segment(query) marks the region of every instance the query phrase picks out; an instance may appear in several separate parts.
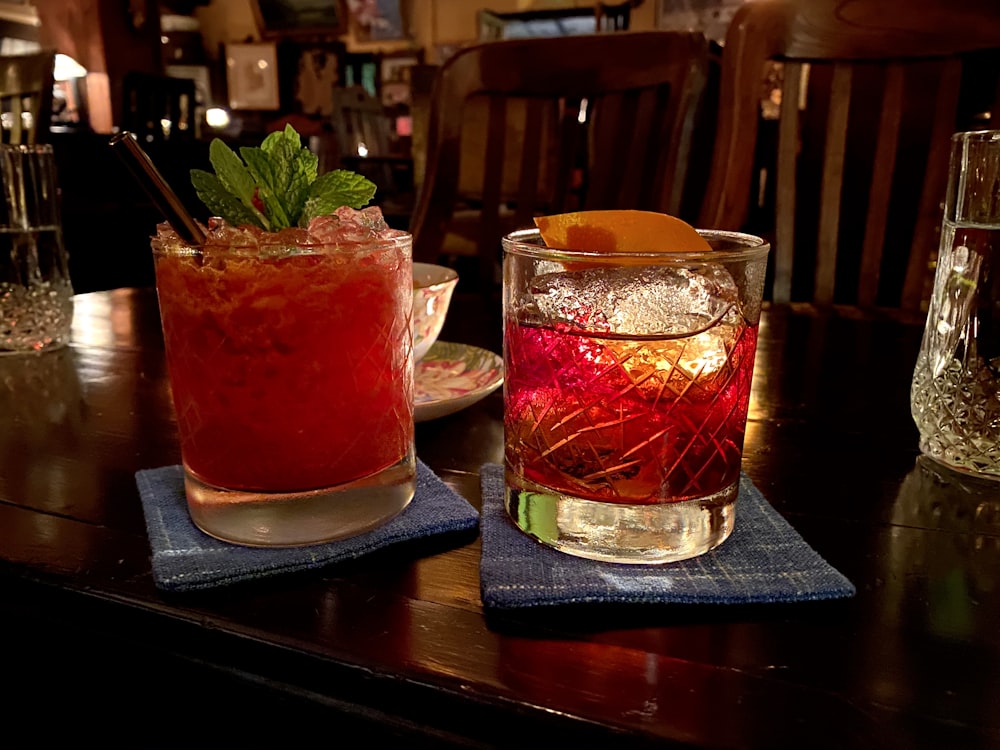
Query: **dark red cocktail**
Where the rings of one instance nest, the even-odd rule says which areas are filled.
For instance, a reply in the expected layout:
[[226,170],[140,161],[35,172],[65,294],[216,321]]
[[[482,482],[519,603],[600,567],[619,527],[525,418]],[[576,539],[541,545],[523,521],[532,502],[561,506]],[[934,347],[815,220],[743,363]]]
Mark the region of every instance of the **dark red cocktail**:
[[171,387],[177,416],[191,515],[201,528],[221,538],[252,544],[299,544],[343,536],[377,524],[403,508],[413,494],[412,347],[410,325],[413,292],[409,234],[393,233],[385,239],[326,245],[243,247],[216,243],[197,250],[163,242],[156,249],[156,275]]

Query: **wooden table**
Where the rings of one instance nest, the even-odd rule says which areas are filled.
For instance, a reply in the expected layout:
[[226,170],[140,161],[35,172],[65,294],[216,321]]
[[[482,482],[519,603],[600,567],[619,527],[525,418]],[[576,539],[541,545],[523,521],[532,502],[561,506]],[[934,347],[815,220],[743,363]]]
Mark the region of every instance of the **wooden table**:
[[[743,467],[774,505],[822,555],[858,586],[854,600],[804,605],[663,609],[484,618],[479,592],[479,542],[419,559],[394,554],[312,573],[196,594],[169,595],[156,590],[133,471],[179,461],[176,433],[167,387],[155,297],[151,290],[120,290],[77,297],[73,347],[39,357],[0,358],[0,603],[3,725],[0,746],[45,746],[48,740],[98,740],[105,746],[299,746],[307,741],[364,743],[364,747],[456,747],[957,748],[1000,746],[1000,484],[963,482],[918,460],[917,436],[908,413],[908,389],[922,326],[779,308],[764,312]],[[502,458],[502,401],[498,393],[464,412],[417,426],[418,455],[473,504],[479,504],[478,466]],[[457,298],[443,338],[499,347],[499,311]]]

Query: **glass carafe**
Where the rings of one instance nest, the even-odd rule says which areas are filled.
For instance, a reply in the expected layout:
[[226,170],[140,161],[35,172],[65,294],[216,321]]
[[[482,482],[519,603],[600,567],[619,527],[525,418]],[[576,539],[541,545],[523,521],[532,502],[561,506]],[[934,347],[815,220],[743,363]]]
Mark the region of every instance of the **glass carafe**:
[[1000,131],[961,132],[953,136],[950,171],[935,279],[925,330],[911,388],[911,412],[920,433],[920,450],[927,456],[957,470],[1000,480]]

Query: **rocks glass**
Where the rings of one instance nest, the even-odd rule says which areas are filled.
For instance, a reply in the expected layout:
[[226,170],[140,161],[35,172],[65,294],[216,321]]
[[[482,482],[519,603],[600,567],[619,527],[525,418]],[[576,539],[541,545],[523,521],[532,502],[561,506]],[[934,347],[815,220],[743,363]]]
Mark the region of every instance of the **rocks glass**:
[[911,412],[920,433],[920,450],[927,456],[954,469],[982,477],[1000,479],[1000,131],[961,132],[953,136],[949,177],[934,286],[922,343],[911,386]]
[[522,230],[504,238],[504,320],[506,509],[516,525],[537,540],[577,556],[624,563],[658,563],[694,557],[722,543],[733,530],[743,444],[769,245],[759,238],[737,233],[700,231],[714,250],[695,253],[602,253],[556,250],[545,246],[536,230]]
[[189,511],[195,524],[209,535],[246,545],[283,546],[310,544],[359,534],[388,521],[410,503],[415,487],[413,404],[411,235],[390,230],[390,236],[343,243],[290,245],[278,238],[249,246],[210,239],[204,247],[191,247],[179,240],[153,239],[157,284],[171,390],[176,410]]
[[73,294],[63,240],[55,165],[51,145],[19,146],[0,144],[0,178],[3,188],[3,199],[0,203],[0,355],[44,351],[60,347],[69,342],[73,308]]

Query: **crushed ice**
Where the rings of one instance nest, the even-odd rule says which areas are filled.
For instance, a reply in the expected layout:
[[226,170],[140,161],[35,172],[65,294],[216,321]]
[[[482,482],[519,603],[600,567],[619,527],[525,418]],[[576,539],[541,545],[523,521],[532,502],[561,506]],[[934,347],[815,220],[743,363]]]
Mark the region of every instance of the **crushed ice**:
[[[275,232],[268,232],[260,228],[251,226],[234,227],[218,217],[209,218],[207,226],[201,225],[206,235],[204,249],[207,255],[215,248],[251,255],[285,255],[300,252],[304,249],[313,250],[318,246],[352,246],[377,240],[392,240],[407,233],[389,228],[385,222],[379,207],[373,206],[358,210],[346,206],[337,209],[333,214],[314,218],[306,228],[294,227]],[[152,240],[153,250],[181,250],[187,245],[167,223],[157,225],[157,234]]]
[[740,323],[739,291],[729,271],[721,265],[712,264],[696,268],[679,266],[659,267],[629,267],[613,269],[598,268],[540,275],[532,281],[530,289],[532,300],[542,318],[549,322],[564,322],[576,327],[597,332],[612,332],[623,335],[690,335],[721,322]]

